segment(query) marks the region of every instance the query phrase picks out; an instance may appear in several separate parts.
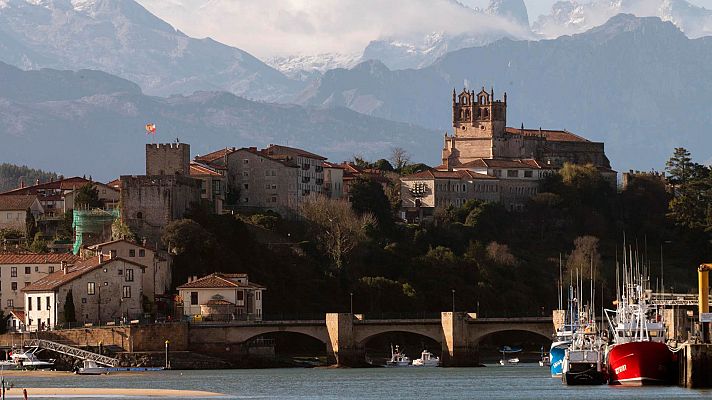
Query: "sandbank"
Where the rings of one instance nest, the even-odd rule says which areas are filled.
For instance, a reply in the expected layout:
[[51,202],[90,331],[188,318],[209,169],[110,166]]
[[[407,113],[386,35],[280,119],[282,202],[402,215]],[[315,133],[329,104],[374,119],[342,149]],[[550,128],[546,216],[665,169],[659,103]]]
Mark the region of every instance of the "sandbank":
[[[114,398],[137,397],[154,397],[159,398],[163,397],[180,398],[200,398],[207,397],[222,396],[222,394],[213,392],[190,390],[158,389],[98,388],[25,388],[31,400],[33,396],[52,397],[70,398],[79,397],[110,397]],[[6,398],[23,398],[23,388],[15,387],[6,391]]]

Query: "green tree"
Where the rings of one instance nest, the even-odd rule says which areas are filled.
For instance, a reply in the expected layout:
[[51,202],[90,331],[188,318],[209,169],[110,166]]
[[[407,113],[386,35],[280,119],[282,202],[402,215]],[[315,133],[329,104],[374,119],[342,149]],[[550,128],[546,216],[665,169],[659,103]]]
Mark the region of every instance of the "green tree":
[[372,164],[374,168],[384,172],[390,172],[394,171],[394,167],[393,166],[388,160],[384,159],[379,159]]
[[67,323],[71,323],[76,322],[75,307],[73,300],[73,293],[71,288],[67,293],[63,307],[63,322]]
[[29,238],[34,238],[36,233],[37,233],[37,225],[34,216],[29,208],[26,211],[26,219],[25,223],[26,227],[26,236],[29,240]]
[[414,164],[407,164],[402,167],[399,172],[400,172],[402,176],[414,174],[420,172],[429,170],[431,168],[427,165],[422,163],[416,163]]
[[99,194],[98,189],[94,188],[91,183],[87,183],[76,190],[74,199],[75,207],[80,208],[99,208],[103,207],[103,202],[99,198]]
[[192,252],[199,253],[208,249],[213,241],[212,235],[198,223],[191,219],[181,219],[172,222],[167,226],[161,239],[164,245],[174,254],[179,255]]
[[42,234],[41,232],[37,232],[34,237],[34,239],[30,246],[30,251],[37,253],[44,253],[48,251],[47,242],[48,241],[43,240]]
[[670,159],[666,163],[666,170],[670,176],[669,181],[674,185],[683,184],[687,182],[693,172],[694,166],[690,152],[684,148],[680,147],[681,148],[675,148],[674,152]]
[[370,213],[375,216],[380,226],[384,229],[391,226],[393,221],[393,216],[391,210],[391,204],[383,189],[381,183],[373,179],[358,179],[350,188],[351,203],[354,210],[359,214]]

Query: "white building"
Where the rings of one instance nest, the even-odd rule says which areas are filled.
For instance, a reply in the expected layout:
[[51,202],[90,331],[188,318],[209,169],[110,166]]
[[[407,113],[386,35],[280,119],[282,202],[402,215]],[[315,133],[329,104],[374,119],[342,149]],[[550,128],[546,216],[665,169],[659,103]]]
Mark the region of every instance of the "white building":
[[73,264],[81,259],[77,256],[70,254],[51,253],[39,254],[32,253],[26,254],[1,253],[0,256],[0,307],[6,316],[15,310],[24,310],[24,296],[20,290],[40,279],[45,277],[53,272],[61,270],[62,264]]
[[178,287],[179,295],[183,302],[183,314],[196,319],[217,320],[227,321],[234,320],[263,320],[263,293],[267,288],[249,281],[247,274],[236,274],[214,273],[198,279],[192,279],[187,283]]
[[142,274],[143,292],[149,299],[153,300],[156,295],[163,295],[170,292],[172,275],[170,255],[166,253],[160,254],[155,250],[148,247],[140,245],[125,239],[120,239],[90,246],[83,250],[85,258],[97,256],[101,253],[106,257],[113,258],[122,258],[145,266],[145,273]]
[[145,266],[123,258],[110,258],[99,255],[64,267],[22,289],[25,299],[25,324],[28,331],[53,329],[56,325],[68,322],[65,313],[65,305],[70,297],[74,306],[75,322],[84,323],[100,324],[112,321],[129,320],[141,317],[143,312],[142,301],[142,276]]
[[[26,221],[28,209],[36,220],[45,212],[36,195],[0,195],[0,229],[15,230],[26,236]],[[32,241],[32,238],[27,239]]]

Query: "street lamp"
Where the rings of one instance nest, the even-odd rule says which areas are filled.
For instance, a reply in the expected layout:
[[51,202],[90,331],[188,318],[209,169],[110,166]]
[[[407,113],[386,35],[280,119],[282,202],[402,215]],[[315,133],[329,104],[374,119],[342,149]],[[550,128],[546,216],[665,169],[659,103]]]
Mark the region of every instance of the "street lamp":
[[455,289],[452,289],[452,312],[454,316],[455,310]]
[[352,316],[353,314],[353,292],[350,292],[350,312]]

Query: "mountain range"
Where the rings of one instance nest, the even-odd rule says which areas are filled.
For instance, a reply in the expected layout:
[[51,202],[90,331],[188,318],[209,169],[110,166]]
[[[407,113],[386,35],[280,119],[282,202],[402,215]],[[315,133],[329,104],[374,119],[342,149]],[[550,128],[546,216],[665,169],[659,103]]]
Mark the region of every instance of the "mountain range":
[[339,69],[328,71],[299,97],[299,104],[312,106],[347,107],[364,114],[415,124],[443,131],[451,127],[451,92],[453,88],[479,89],[483,84],[488,90],[493,86],[498,97],[508,91],[508,121],[511,126],[539,127],[569,130],[595,140],[606,142],[606,150],[614,165],[641,168],[661,167],[675,146],[685,146],[697,149],[700,160],[712,157],[712,111],[712,37],[689,39],[674,25],[654,17],[641,18],[620,14],[601,26],[581,34],[540,41],[515,41],[504,39],[486,46],[463,49],[446,54],[428,68],[391,71],[379,61],[367,61],[349,70]]
[[[94,179],[109,180],[120,174],[141,174],[144,169],[144,144],[153,140],[164,142],[180,141],[190,143],[193,154],[204,154],[224,147],[259,146],[276,143],[302,147],[336,161],[348,160],[357,154],[370,159],[387,157],[392,147],[405,147],[419,160],[437,164],[438,156],[430,151],[440,145],[440,137],[435,131],[364,115],[342,107],[330,108],[307,107],[250,101],[230,93],[204,91],[185,96],[156,97],[143,94],[138,85],[103,72],[87,70],[65,71],[46,69],[35,71],[24,71],[0,62],[0,85],[7,89],[0,93],[0,160],[57,171],[67,176],[93,174]],[[145,136],[143,125],[155,121],[159,130],[155,138]]]

